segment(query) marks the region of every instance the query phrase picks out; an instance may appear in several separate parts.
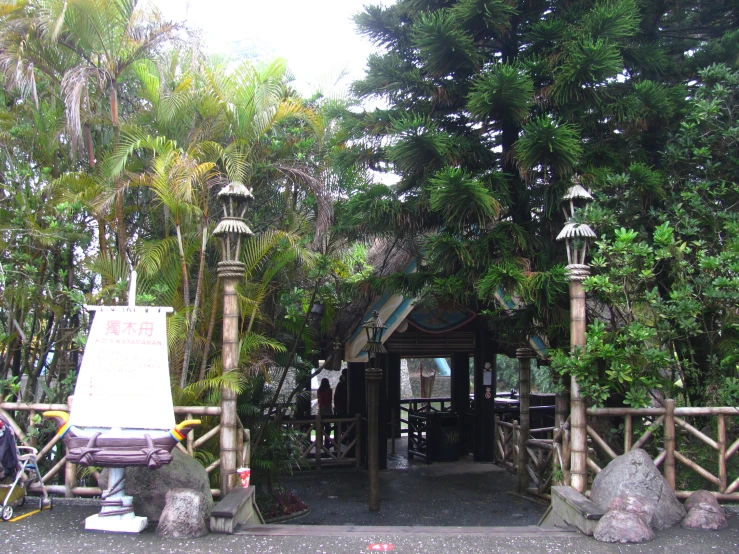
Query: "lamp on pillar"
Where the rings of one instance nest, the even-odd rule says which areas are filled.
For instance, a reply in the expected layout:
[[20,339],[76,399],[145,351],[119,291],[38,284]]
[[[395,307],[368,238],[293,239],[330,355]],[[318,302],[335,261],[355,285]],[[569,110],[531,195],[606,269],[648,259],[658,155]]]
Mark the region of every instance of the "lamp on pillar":
[[[224,291],[223,314],[223,373],[237,369],[239,360],[238,334],[239,324],[239,310],[236,286],[245,274],[245,264],[239,261],[242,239],[253,234],[244,219],[247,202],[252,199],[252,194],[244,184],[237,182],[230,182],[217,195],[223,207],[223,215],[212,234],[220,239],[222,261],[218,263],[218,274],[223,283]],[[221,403],[222,408],[220,436],[221,445],[220,460],[220,482],[222,499],[233,487],[236,476],[237,452],[237,429],[236,394],[234,390],[224,385],[221,391],[222,396]]]
[[369,366],[365,373],[367,397],[368,431],[368,450],[367,454],[370,483],[369,511],[380,511],[379,470],[379,391],[382,376],[382,369],[375,367],[376,355],[387,352],[382,342],[382,334],[386,328],[379,315],[379,311],[374,311],[369,319],[364,323],[363,327],[367,336],[367,342],[362,351],[368,353],[369,359]]
[[[593,199],[589,192],[580,185],[578,177],[573,177],[573,184],[562,198],[562,207],[567,222],[556,239],[565,241],[567,250],[568,264],[566,268],[569,282],[570,300],[570,321],[571,351],[586,347],[586,300],[582,281],[590,275],[589,266],[585,263],[588,245],[598,235],[583,221],[588,205]],[[585,403],[580,393],[580,388],[576,378],[572,375],[570,384],[571,424],[570,459],[571,487],[581,493],[585,492],[587,481],[587,440]]]

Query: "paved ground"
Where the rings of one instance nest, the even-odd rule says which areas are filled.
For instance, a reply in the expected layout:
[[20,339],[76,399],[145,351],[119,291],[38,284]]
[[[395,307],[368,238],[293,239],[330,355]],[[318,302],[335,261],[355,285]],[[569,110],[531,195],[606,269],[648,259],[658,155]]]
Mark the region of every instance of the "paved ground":
[[483,553],[488,554],[543,553],[634,554],[639,553],[692,554],[739,553],[739,512],[730,513],[728,529],[718,532],[691,532],[678,528],[658,532],[656,540],[644,545],[612,545],[600,543],[579,534],[563,532],[545,533],[534,527],[544,509],[544,505],[511,493],[515,486],[515,475],[489,464],[440,464],[408,463],[400,452],[390,463],[394,470],[381,472],[382,506],[380,513],[372,514],[367,511],[367,473],[353,470],[296,475],[286,481],[312,509],[309,515],[289,523],[250,530],[251,534],[213,535],[191,540],[159,539],[151,527],[138,536],[118,535],[84,531],[84,519],[100,509],[92,502],[58,500],[54,508],[14,522],[0,522],[0,554],[57,553],[111,554],[126,553],[198,554],[203,553],[368,553],[372,544],[392,544],[394,552],[405,554]]
[[11,554],[37,553],[41,554],[72,553],[96,554],[141,553],[213,554],[240,553],[346,553],[367,553],[372,543],[394,544],[394,552],[401,554],[444,554],[448,553],[525,554],[560,553],[619,554],[654,553],[687,554],[739,553],[739,516],[730,517],[730,529],[719,532],[689,532],[679,528],[660,532],[655,540],[645,545],[606,545],[577,534],[560,533],[552,536],[507,536],[496,533],[484,534],[486,530],[479,527],[479,534],[451,528],[418,527],[414,529],[345,529],[340,536],[319,526],[312,526],[313,534],[298,536],[280,536],[210,535],[199,539],[185,540],[161,539],[150,529],[137,536],[119,535],[83,531],[84,518],[98,510],[93,506],[56,505],[52,512],[46,511],[13,523],[0,522],[0,552]]
[[286,487],[296,492],[298,497],[311,507],[311,513],[292,522],[301,525],[391,525],[408,526],[412,525],[459,526],[513,526],[536,525],[546,508],[546,504],[511,493],[516,490],[516,475],[493,464],[473,463],[470,457],[456,463],[435,463],[428,465],[422,460],[407,461],[404,456],[398,455],[388,463],[393,468],[380,472],[381,494],[381,512],[368,512],[368,473],[354,469],[324,470],[319,474],[315,472],[302,472],[284,480]]

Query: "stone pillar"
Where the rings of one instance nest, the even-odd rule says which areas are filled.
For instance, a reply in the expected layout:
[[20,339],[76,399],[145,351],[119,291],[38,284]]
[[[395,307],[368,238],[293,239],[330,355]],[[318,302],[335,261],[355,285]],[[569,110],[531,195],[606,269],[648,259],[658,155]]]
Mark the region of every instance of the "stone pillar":
[[[223,369],[224,374],[238,368],[239,360],[239,307],[236,286],[243,279],[245,272],[245,265],[240,262],[229,261],[218,263],[218,272],[224,286],[223,319],[223,347],[222,351]],[[238,415],[236,408],[237,395],[230,387],[223,386],[221,392],[222,397],[221,402],[222,411],[221,416],[220,441],[220,478],[221,498],[225,497],[234,486],[236,481]]]
[[[580,493],[584,493],[587,485],[587,448],[586,409],[585,402],[581,395],[579,384],[573,375],[570,384],[571,416],[570,420],[571,428],[570,454],[571,458],[570,466],[571,478],[570,486]],[[589,276],[589,266],[581,264],[571,264],[566,267],[568,273],[570,297],[570,320],[571,351],[584,348],[586,341],[586,297],[582,281]]]
[[519,449],[518,464],[518,473],[519,493],[524,494],[528,487],[530,479],[526,467],[528,463],[528,454],[526,443],[529,438],[530,432],[530,383],[531,359],[536,356],[530,348],[521,348],[516,351],[516,356],[519,362],[519,399],[520,407],[518,451]]

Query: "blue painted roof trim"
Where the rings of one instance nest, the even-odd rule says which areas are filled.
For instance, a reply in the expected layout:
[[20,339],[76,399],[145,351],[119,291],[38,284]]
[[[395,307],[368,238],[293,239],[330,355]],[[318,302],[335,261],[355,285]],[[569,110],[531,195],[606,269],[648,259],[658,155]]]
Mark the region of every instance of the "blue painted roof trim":
[[[386,292],[376,301],[368,312],[367,312],[355,331],[348,340],[348,342],[353,342],[356,337],[361,333],[363,324],[367,322],[374,311],[380,311],[383,305],[387,303],[393,295]],[[417,262],[415,257],[406,267],[403,271],[404,274],[409,274],[416,270],[417,266]],[[396,310],[391,318],[396,314],[400,307],[404,305],[406,301],[404,301]],[[385,322],[388,326],[391,324],[390,318],[389,320]]]

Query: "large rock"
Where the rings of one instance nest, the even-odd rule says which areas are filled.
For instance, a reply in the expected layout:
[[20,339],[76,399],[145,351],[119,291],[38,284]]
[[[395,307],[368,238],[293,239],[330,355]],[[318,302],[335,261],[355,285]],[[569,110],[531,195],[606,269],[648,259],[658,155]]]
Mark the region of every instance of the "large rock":
[[651,519],[646,522],[658,530],[673,526],[680,522],[686,515],[685,509],[676,496],[647,453],[641,449],[635,449],[611,461],[595,478],[589,499],[606,510],[615,497],[624,495],[634,495],[644,498],[643,502],[653,503],[654,508]]
[[160,517],[156,532],[160,536],[171,538],[195,538],[208,534],[209,502],[201,492],[189,489],[172,489],[166,493],[166,502]]
[[[151,470],[145,467],[130,467],[126,469],[126,483],[125,488],[126,494],[134,497],[134,508],[136,515],[148,517],[150,522],[158,521],[165,505],[167,491],[174,489],[191,489],[202,493],[206,501],[206,510],[208,518],[213,505],[208,475],[202,465],[196,460],[174,448],[172,452],[173,459],[171,463],[163,466],[157,470]],[[107,488],[107,482],[108,470],[103,470],[100,477],[100,485],[103,489]]]
[[654,532],[651,527],[642,516],[635,512],[622,510],[613,510],[606,513],[600,520],[596,527],[593,535],[595,539],[603,542],[620,543],[639,543],[652,540],[655,536]]
[[682,527],[688,529],[717,530],[726,528],[728,524],[723,510],[719,504],[715,496],[709,492],[704,490],[693,492],[685,503],[685,508],[688,509],[688,513],[681,523]]
[[692,493],[684,502],[684,506],[687,511],[691,510],[694,507],[701,504],[708,504],[712,509],[711,511],[718,513],[724,513],[723,509],[714,495],[708,491],[704,490],[699,490]]

